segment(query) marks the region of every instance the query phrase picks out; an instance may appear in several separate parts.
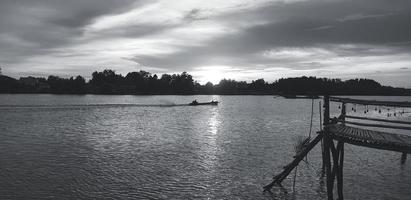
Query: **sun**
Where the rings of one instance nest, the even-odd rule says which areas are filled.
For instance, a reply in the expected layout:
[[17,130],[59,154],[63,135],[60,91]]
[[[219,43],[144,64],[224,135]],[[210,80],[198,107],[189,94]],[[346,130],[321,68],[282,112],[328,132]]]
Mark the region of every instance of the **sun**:
[[223,75],[220,71],[216,70],[211,70],[203,72],[202,77],[203,81],[201,81],[205,83],[210,82],[214,84],[214,85],[219,83],[222,78],[223,80]]
[[211,66],[213,67],[206,67],[200,68],[202,69],[198,71],[198,77],[200,81],[201,84],[205,84],[208,82],[210,82],[215,85],[216,83],[217,85],[220,81],[220,80],[224,78],[224,70],[216,66]]
[[210,82],[214,84],[214,85],[219,83],[222,79],[226,78],[227,72],[226,73],[227,67],[225,66],[208,66],[204,67],[197,68],[197,70],[193,73],[198,79],[201,84],[205,84],[208,82]]

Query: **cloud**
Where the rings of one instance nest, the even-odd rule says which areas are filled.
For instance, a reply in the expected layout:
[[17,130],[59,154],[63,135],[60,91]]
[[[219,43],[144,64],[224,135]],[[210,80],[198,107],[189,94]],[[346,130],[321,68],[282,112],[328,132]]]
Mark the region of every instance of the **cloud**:
[[88,75],[93,71],[109,67],[123,73],[134,70],[145,69],[157,73],[188,71],[199,78],[206,79],[201,74],[217,74],[226,78],[233,78],[241,80],[250,80],[262,77],[270,81],[283,76],[308,75],[351,77],[355,75],[367,77],[376,77],[380,80],[388,80],[373,74],[377,71],[399,77],[398,84],[411,85],[399,71],[411,76],[401,67],[411,64],[411,2],[404,0],[390,2],[383,0],[346,1],[338,0],[314,0],[306,1],[264,0],[254,1],[250,0],[206,1],[182,0],[178,1],[158,0],[154,1],[144,0],[84,0],[80,1],[46,0],[24,0],[18,1],[0,0],[0,63],[3,67],[3,72],[16,76],[35,74],[56,74],[64,76],[79,74]]
[[370,14],[366,15],[362,14],[352,14],[345,16],[342,18],[337,21],[343,22],[348,21],[350,21],[361,20],[371,18],[376,18],[388,16],[393,14],[392,13],[388,13],[386,14]]

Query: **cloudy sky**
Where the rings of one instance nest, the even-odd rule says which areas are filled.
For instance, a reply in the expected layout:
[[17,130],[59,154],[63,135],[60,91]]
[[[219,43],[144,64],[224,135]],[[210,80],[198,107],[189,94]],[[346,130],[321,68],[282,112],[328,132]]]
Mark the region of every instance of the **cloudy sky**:
[[300,76],[304,75],[345,79],[359,77],[372,78],[386,85],[411,87],[411,1],[406,0],[223,0],[43,0],[0,0],[0,65],[4,74],[15,77],[31,75],[38,76],[58,75],[64,77],[79,75],[89,78],[93,71],[111,68],[124,75],[130,71],[145,70],[154,73],[180,73],[186,70],[202,83],[211,81],[215,83],[224,78],[248,81],[259,78],[272,81],[282,77]]

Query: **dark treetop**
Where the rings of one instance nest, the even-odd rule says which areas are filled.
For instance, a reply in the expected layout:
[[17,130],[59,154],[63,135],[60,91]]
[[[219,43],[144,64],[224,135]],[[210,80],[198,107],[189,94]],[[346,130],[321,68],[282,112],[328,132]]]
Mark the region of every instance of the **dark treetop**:
[[237,81],[228,79],[224,79],[215,85],[209,82],[203,86],[195,81],[191,75],[186,72],[179,74],[164,74],[160,77],[145,71],[131,72],[124,76],[108,69],[101,72],[93,72],[91,80],[87,82],[84,78],[80,76],[68,78],[63,78],[56,76],[49,76],[48,78],[22,77],[18,80],[4,75],[0,75],[0,93],[41,93],[64,94],[133,94],[140,95],[163,94],[176,94],[180,95],[199,94],[225,94],[230,95],[241,94],[245,95],[260,94],[317,95],[325,94],[340,95],[411,95],[411,89],[395,88],[387,86],[383,86],[374,80],[366,79],[354,79],[346,80],[310,77],[284,78],[278,80],[272,83],[268,83],[261,79],[254,80],[250,83],[243,81]]

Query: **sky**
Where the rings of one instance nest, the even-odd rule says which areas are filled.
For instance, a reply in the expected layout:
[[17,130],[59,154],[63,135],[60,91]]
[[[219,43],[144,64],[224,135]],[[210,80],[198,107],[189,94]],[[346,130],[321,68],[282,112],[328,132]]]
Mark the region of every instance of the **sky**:
[[188,72],[201,83],[209,81],[216,83],[223,78],[247,81],[263,78],[270,82],[283,77],[312,76],[347,79],[356,78],[368,78],[376,80],[385,85],[411,88],[411,1],[406,0],[206,0],[26,0],[0,0],[0,64],[3,74],[14,77],[57,75],[63,77],[81,75],[89,79],[93,71],[100,71],[108,68],[125,75],[129,72],[143,70],[158,74]]

